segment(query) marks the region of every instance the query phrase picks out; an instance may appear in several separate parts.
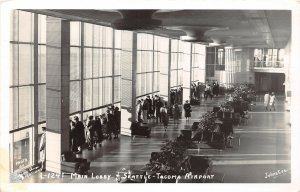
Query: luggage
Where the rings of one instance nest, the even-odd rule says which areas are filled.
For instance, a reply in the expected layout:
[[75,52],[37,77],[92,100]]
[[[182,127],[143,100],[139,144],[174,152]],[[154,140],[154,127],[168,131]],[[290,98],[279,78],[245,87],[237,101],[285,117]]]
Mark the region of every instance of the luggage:
[[235,134],[231,135],[230,134],[227,138],[227,146],[225,147],[232,148],[238,148],[240,145],[240,136]]
[[134,136],[144,136],[148,138],[150,138],[151,131],[151,127],[150,129],[146,124],[142,124],[135,122],[133,122],[131,126],[131,135]]
[[193,105],[200,105],[200,100],[195,99],[191,99],[190,104]]

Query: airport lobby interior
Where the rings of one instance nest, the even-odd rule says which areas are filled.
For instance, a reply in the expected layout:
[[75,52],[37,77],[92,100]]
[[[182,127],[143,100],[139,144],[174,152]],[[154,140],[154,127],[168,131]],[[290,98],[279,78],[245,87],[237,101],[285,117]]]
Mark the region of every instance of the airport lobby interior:
[[291,124],[292,78],[292,21],[293,15],[291,10],[258,10],[154,9],[15,9],[10,12],[9,66],[9,150],[9,177],[11,183],[201,183],[291,183],[291,152],[292,128]]

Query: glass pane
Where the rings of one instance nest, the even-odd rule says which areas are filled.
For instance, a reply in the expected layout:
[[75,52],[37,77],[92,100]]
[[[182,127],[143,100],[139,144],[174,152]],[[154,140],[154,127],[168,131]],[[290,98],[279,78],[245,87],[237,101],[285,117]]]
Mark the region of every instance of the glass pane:
[[98,81],[99,83],[98,79],[93,79],[93,84],[92,88],[93,86],[92,92],[93,104],[93,108],[99,107],[99,90],[98,90],[99,88]]
[[171,40],[171,51],[173,52],[177,52],[178,50],[178,40]]
[[100,62],[99,64],[100,56],[100,49],[96,48],[94,48],[93,51],[93,69],[92,74],[93,72],[93,77],[99,77],[99,68]]
[[142,84],[141,79],[141,74],[137,74],[136,77],[136,95],[139,96],[141,95],[141,82]]
[[19,12],[19,41],[22,42],[33,42],[33,14],[28,12],[20,11]]
[[93,44],[93,26],[92,24],[84,23],[84,46],[92,46]]
[[81,23],[79,22],[70,22],[70,45],[74,45],[77,46],[81,45]]
[[104,105],[112,103],[112,79],[110,76],[109,78],[105,78],[103,79],[104,81],[104,90],[103,95],[104,103],[103,103]]
[[137,73],[141,73],[142,72],[141,68],[142,62],[142,52],[141,51],[137,51]]
[[46,83],[46,46],[42,45],[40,45],[38,49],[38,54],[39,60],[38,58],[39,63],[38,72],[38,82],[41,83]]
[[24,87],[19,87],[19,127],[22,127],[27,126],[33,124],[33,86],[26,86]]
[[75,112],[80,111],[81,101],[81,94],[80,94],[81,92],[80,81],[71,81],[70,84],[70,113],[74,113]]
[[18,45],[14,44],[11,44],[11,51],[10,49],[11,53],[11,72],[10,81],[10,85],[18,85],[18,66],[19,68],[18,61],[19,61],[18,56]]
[[114,91],[114,102],[118,102],[120,101],[120,97],[121,89],[120,84],[121,78],[119,77],[115,77],[114,80],[114,87],[113,85]]
[[112,50],[108,49],[104,50],[103,51],[103,68],[102,68],[104,73],[103,76],[111,76],[112,74]]
[[92,76],[92,49],[90,48],[85,48],[84,51],[85,55],[84,53],[84,78],[91,78]]
[[38,15],[38,23],[39,21],[38,26],[38,43],[42,44],[46,44],[46,16],[44,15]]
[[183,71],[182,70],[178,70],[178,84],[176,85],[183,85],[183,80],[182,75],[183,77]]
[[159,91],[159,82],[158,84],[159,80],[159,75],[158,74],[160,73],[156,72],[154,74],[153,88],[154,90],[153,89],[154,92]]
[[147,64],[146,69],[147,67],[147,72],[153,71],[153,53],[154,52],[150,51],[146,53],[147,57],[147,61],[146,66]]
[[176,63],[178,62],[177,59],[178,55],[177,57],[177,53],[171,53],[171,69],[176,69],[178,64]]
[[103,43],[104,41],[103,47],[107,47],[111,48],[112,47],[113,37],[113,32],[112,28],[106,27],[104,27],[103,30]]
[[99,49],[99,62],[98,71],[99,69],[98,73],[99,77],[102,77],[103,75],[103,65],[104,61],[103,54],[103,49]]
[[152,93],[152,90],[153,76],[152,77],[153,73],[147,73],[147,77],[145,78],[147,78],[146,83],[147,84],[146,87],[146,93]]
[[146,72],[146,61],[147,63],[146,53],[147,52],[143,51],[141,53],[141,72]]
[[93,40],[93,46],[96,47],[100,47],[100,26],[96,25],[94,25]]
[[80,62],[81,58],[80,53],[80,48],[75,47],[71,47],[70,50],[70,80],[79,80],[80,78]]
[[129,31],[128,31],[122,31],[122,48],[123,50],[132,51],[133,34],[133,32]]
[[13,171],[15,171],[31,165],[32,165],[32,147],[33,141],[32,132],[32,128],[28,128],[28,129],[23,130],[10,134],[13,138],[13,144],[12,148],[13,154]]
[[84,84],[83,91],[83,95],[84,103],[83,101],[84,110],[88,110],[92,108],[92,80],[84,80],[83,82]]
[[105,96],[103,88],[103,82],[102,78],[100,79],[99,80],[99,85],[98,83],[99,89],[99,106],[102,106],[103,104],[103,96]]
[[19,128],[18,127],[18,102],[19,104],[18,95],[18,88],[10,88],[10,106],[12,111],[12,115],[10,121],[11,123],[10,130],[13,129]]
[[11,38],[10,36],[11,41],[18,41],[18,12],[20,12],[16,10],[12,10],[11,13]]
[[141,95],[146,94],[146,74],[141,74]]
[[38,92],[39,92],[38,97],[39,97],[38,100],[39,98],[38,102],[39,100],[38,106],[39,110],[38,108],[39,118],[38,119],[39,122],[44,121],[46,121],[46,85],[39,85]]
[[19,73],[19,84],[21,85],[32,84],[33,82],[33,46],[31,45],[20,44],[19,47],[19,70],[23,72],[21,73]]
[[122,31],[118,30],[114,30],[115,34],[115,48],[117,49],[121,49],[122,34]]
[[120,75],[120,69],[121,55],[121,51],[119,50],[115,50],[115,58],[114,62],[115,60],[114,65],[115,63],[114,70],[114,75]]

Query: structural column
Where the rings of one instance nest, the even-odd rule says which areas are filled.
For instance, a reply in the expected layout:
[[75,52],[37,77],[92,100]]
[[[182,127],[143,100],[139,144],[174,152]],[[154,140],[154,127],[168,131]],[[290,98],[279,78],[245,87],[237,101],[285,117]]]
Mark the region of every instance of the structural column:
[[[191,98],[191,68],[192,62],[191,64],[192,57],[191,52],[188,53],[189,57],[187,58],[181,58],[184,60],[183,67],[183,104],[184,102],[184,101],[192,99]],[[187,54],[182,54],[182,56],[185,56]],[[191,44],[190,47],[191,49]]]
[[69,112],[70,68],[70,25],[69,21],[64,20],[57,18],[47,17],[47,44],[46,85],[46,112],[47,116],[46,120],[47,124],[46,143],[46,170],[53,172],[60,173],[61,169],[61,154],[65,151],[69,151],[69,143],[70,139],[69,136],[70,132],[69,123]]
[[130,127],[132,122],[137,120],[136,107],[136,82],[137,60],[137,33],[127,32],[129,31],[122,31],[122,47],[121,58],[122,62],[121,71],[122,78],[121,79],[122,86],[121,88],[122,92],[121,105],[121,134],[124,135],[131,136],[131,132]]

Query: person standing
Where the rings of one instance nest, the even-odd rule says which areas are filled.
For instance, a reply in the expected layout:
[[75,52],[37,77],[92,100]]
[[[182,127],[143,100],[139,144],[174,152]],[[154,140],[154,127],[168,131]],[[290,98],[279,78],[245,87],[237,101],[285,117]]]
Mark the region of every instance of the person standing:
[[141,114],[142,116],[142,104],[141,100],[139,100],[137,101],[136,110],[136,118],[137,120],[135,121],[140,122],[142,121]]
[[151,119],[152,107],[152,101],[149,95],[146,97],[146,101],[148,105],[147,108],[147,119]]
[[121,124],[121,112],[120,112],[118,107],[115,107],[114,111],[114,115],[116,128],[114,133],[115,137],[114,137],[115,139],[118,138],[118,134],[120,134]]
[[274,92],[272,92],[270,98],[269,104],[270,106],[270,112],[272,108],[273,108],[275,112],[275,104],[276,98]]
[[177,124],[179,123],[180,113],[180,109],[177,103],[174,105],[173,114],[174,123]]
[[184,107],[185,113],[186,121],[190,121],[189,120],[191,116],[191,112],[192,112],[190,103],[189,103],[187,99],[186,101],[183,107]]
[[161,120],[162,120],[165,130],[166,131],[168,124],[169,119],[168,115],[167,104],[166,102],[160,109]]
[[88,150],[92,150],[94,146],[95,147],[97,146],[95,145],[94,144],[94,131],[95,131],[94,127],[94,123],[93,116],[89,116],[88,119],[86,126],[86,139],[88,146]]
[[44,172],[45,172],[46,168],[45,169],[46,157],[46,127],[42,127],[43,135],[42,133],[40,144],[39,150],[40,154],[41,166],[41,171]]
[[149,104],[146,98],[144,101],[143,99],[142,106],[142,117],[143,123],[148,123],[148,116],[147,115],[148,109],[149,105],[148,107]]
[[155,107],[156,119],[156,123],[158,123],[158,118],[161,124],[161,122],[162,122],[160,110],[163,105],[163,104],[158,96],[157,97],[156,96],[157,100],[155,104],[156,104]]
[[270,101],[270,97],[269,92],[265,92],[267,93],[264,95],[264,105],[267,112],[268,110],[269,103]]
[[70,147],[72,152],[77,152],[76,140],[75,135],[76,137],[75,126],[75,121],[74,123],[71,119],[70,122]]
[[107,125],[108,139],[111,140],[112,138],[112,132],[114,131],[115,127],[114,116],[112,115],[110,110],[107,110]]
[[75,123],[74,138],[75,146],[77,147],[78,151],[75,153],[81,154],[82,152],[82,147],[85,143],[85,129],[83,124],[76,115],[74,118]]
[[97,141],[94,143],[99,143],[99,147],[100,146],[102,145],[103,135],[102,127],[100,117],[98,116],[95,117],[95,122],[94,126],[95,132],[97,135]]
[[218,98],[220,88],[219,85],[219,84],[216,80],[216,95]]

